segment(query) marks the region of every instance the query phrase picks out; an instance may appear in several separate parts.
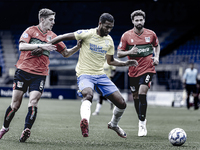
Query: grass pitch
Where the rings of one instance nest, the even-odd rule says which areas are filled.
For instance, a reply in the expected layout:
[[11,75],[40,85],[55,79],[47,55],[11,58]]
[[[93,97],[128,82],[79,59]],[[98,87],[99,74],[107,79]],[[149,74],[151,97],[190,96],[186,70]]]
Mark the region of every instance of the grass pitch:
[[[180,150],[195,150],[200,149],[200,110],[194,111],[193,109],[189,110],[185,108],[177,108],[157,106],[148,106],[147,115],[147,125],[148,133],[146,137],[137,137],[138,127],[138,120],[135,112],[133,102],[127,102],[127,108],[119,124],[127,133],[127,139],[120,138],[114,131],[107,129],[107,123],[111,120],[112,112],[110,109],[110,105],[108,102],[104,102],[99,116],[91,116],[90,120],[89,137],[85,138],[82,137],[79,125],[80,121],[80,114],[79,112],[81,103],[80,100],[61,100],[63,101],[52,99],[41,99],[39,103],[37,118],[33,127],[32,128],[30,138],[24,143],[19,143],[19,138],[23,129],[27,110],[28,99],[25,98],[21,106],[10,125],[10,131],[4,135],[4,136],[0,141],[0,150],[78,150]],[[171,130],[177,127],[184,129],[187,135],[187,140],[185,144],[179,147],[171,145],[168,140],[168,135]],[[11,98],[0,98],[0,124],[2,126],[5,112],[10,103]],[[93,102],[92,108],[92,112],[95,110],[96,102]]]

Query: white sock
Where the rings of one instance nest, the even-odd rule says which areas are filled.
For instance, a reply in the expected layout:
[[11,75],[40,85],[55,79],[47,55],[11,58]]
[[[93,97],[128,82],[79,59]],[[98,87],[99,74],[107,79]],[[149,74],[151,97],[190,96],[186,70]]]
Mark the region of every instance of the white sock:
[[85,118],[85,120],[86,118],[89,124],[89,121],[91,113],[91,105],[92,103],[88,100],[84,100],[81,105],[80,110],[81,119]]
[[2,128],[6,130],[7,132],[9,128],[5,128],[3,125]]
[[120,120],[125,110],[126,109],[119,109],[119,108],[115,106],[113,110],[113,115],[111,121],[111,126],[115,127],[119,124],[118,123]]
[[102,105],[99,103],[97,103],[96,107],[95,112],[99,113],[100,110]]

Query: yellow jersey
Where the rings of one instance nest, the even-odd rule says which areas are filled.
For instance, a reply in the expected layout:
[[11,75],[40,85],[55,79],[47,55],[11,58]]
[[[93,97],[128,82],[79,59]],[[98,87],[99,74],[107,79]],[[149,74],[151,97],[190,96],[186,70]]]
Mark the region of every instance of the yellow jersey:
[[76,40],[80,40],[81,39],[83,40],[81,49],[80,50],[79,55],[78,62],[76,66],[76,74],[78,77],[83,74],[92,75],[100,75],[105,74],[104,69],[105,58],[106,54],[110,55],[114,55],[114,44],[113,40],[110,35],[104,36],[102,37],[97,34],[97,28],[91,28],[93,29],[85,30],[79,30],[75,32],[74,33]]

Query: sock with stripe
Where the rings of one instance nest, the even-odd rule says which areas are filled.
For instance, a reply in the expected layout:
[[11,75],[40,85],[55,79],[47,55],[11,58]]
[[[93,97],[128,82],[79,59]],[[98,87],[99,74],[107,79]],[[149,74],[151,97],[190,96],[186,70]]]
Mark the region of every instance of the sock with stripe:
[[25,120],[25,124],[24,129],[28,128],[31,129],[34,122],[36,118],[37,114],[37,107],[33,106],[29,107],[28,108],[28,112]]
[[9,106],[6,111],[4,119],[4,125],[2,125],[6,128],[8,128],[10,124],[10,123],[12,120],[15,114],[15,112],[16,111],[12,110],[11,106]]

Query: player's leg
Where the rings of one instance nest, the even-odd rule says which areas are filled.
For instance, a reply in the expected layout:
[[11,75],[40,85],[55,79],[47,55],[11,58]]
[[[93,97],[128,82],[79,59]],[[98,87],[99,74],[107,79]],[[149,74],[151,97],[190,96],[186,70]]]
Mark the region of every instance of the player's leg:
[[7,109],[4,117],[4,122],[1,130],[0,131],[0,139],[2,138],[5,133],[9,131],[9,126],[12,120],[13,119],[16,112],[19,108],[21,104],[22,100],[22,95],[23,97],[24,92],[19,90],[13,90],[13,92],[11,104]]
[[24,71],[17,69],[14,76],[13,87],[13,91],[11,104],[7,109],[5,114],[4,121],[2,128],[0,131],[0,140],[4,134],[9,131],[9,126],[16,112],[20,107],[22,100],[23,94],[27,91],[26,76],[24,73]]
[[95,110],[92,114],[93,115],[99,115],[100,109],[101,109],[104,97],[100,95],[99,96],[99,101],[97,102]]
[[42,93],[44,89],[45,82],[46,76],[41,76],[33,75],[29,74],[31,79],[31,82],[29,86],[29,96],[28,111],[25,119],[24,130],[23,129],[22,134],[19,140],[20,142],[24,142],[30,137],[31,131],[30,131],[36,119],[37,113],[37,107],[39,100],[41,97]]
[[139,105],[139,127],[138,136],[146,136],[147,134],[146,123],[146,119],[147,103],[147,93],[150,87],[151,82],[152,80],[153,74],[149,73],[148,73],[146,74],[145,74],[140,77],[139,83],[140,87],[139,85],[139,90],[138,92],[140,104]]
[[118,126],[118,124],[125,110],[126,106],[126,105],[125,101],[119,91],[115,91],[115,92],[111,94],[108,96],[107,97],[115,106],[113,110],[113,114],[111,120],[108,124],[108,128],[113,130],[121,137],[126,138],[127,135],[126,135],[125,131]]
[[99,85],[98,83],[96,90],[98,91],[96,92],[101,92],[102,96],[104,96],[112,102],[116,107],[114,107],[113,112],[113,114],[111,120],[108,124],[108,128],[114,130],[120,136],[124,138],[126,138],[126,133],[118,126],[118,122],[119,122],[124,112],[126,107],[126,103],[124,99],[118,89],[112,81],[105,75],[101,75],[98,81]]
[[190,101],[191,87],[187,84],[186,83],[186,88],[187,96],[186,101],[187,109],[191,108],[190,107]]
[[78,92],[79,96],[83,97],[82,102],[80,109],[80,113],[81,119],[80,125],[83,137],[88,137],[89,135],[89,123],[91,112],[91,107],[93,96],[94,83],[93,82],[95,79],[95,77],[88,75],[81,75],[78,79],[77,81],[79,89]]
[[198,93],[196,85],[193,85],[192,89],[193,93],[194,101],[194,110],[195,110],[199,109],[198,100],[198,96],[197,91]]

